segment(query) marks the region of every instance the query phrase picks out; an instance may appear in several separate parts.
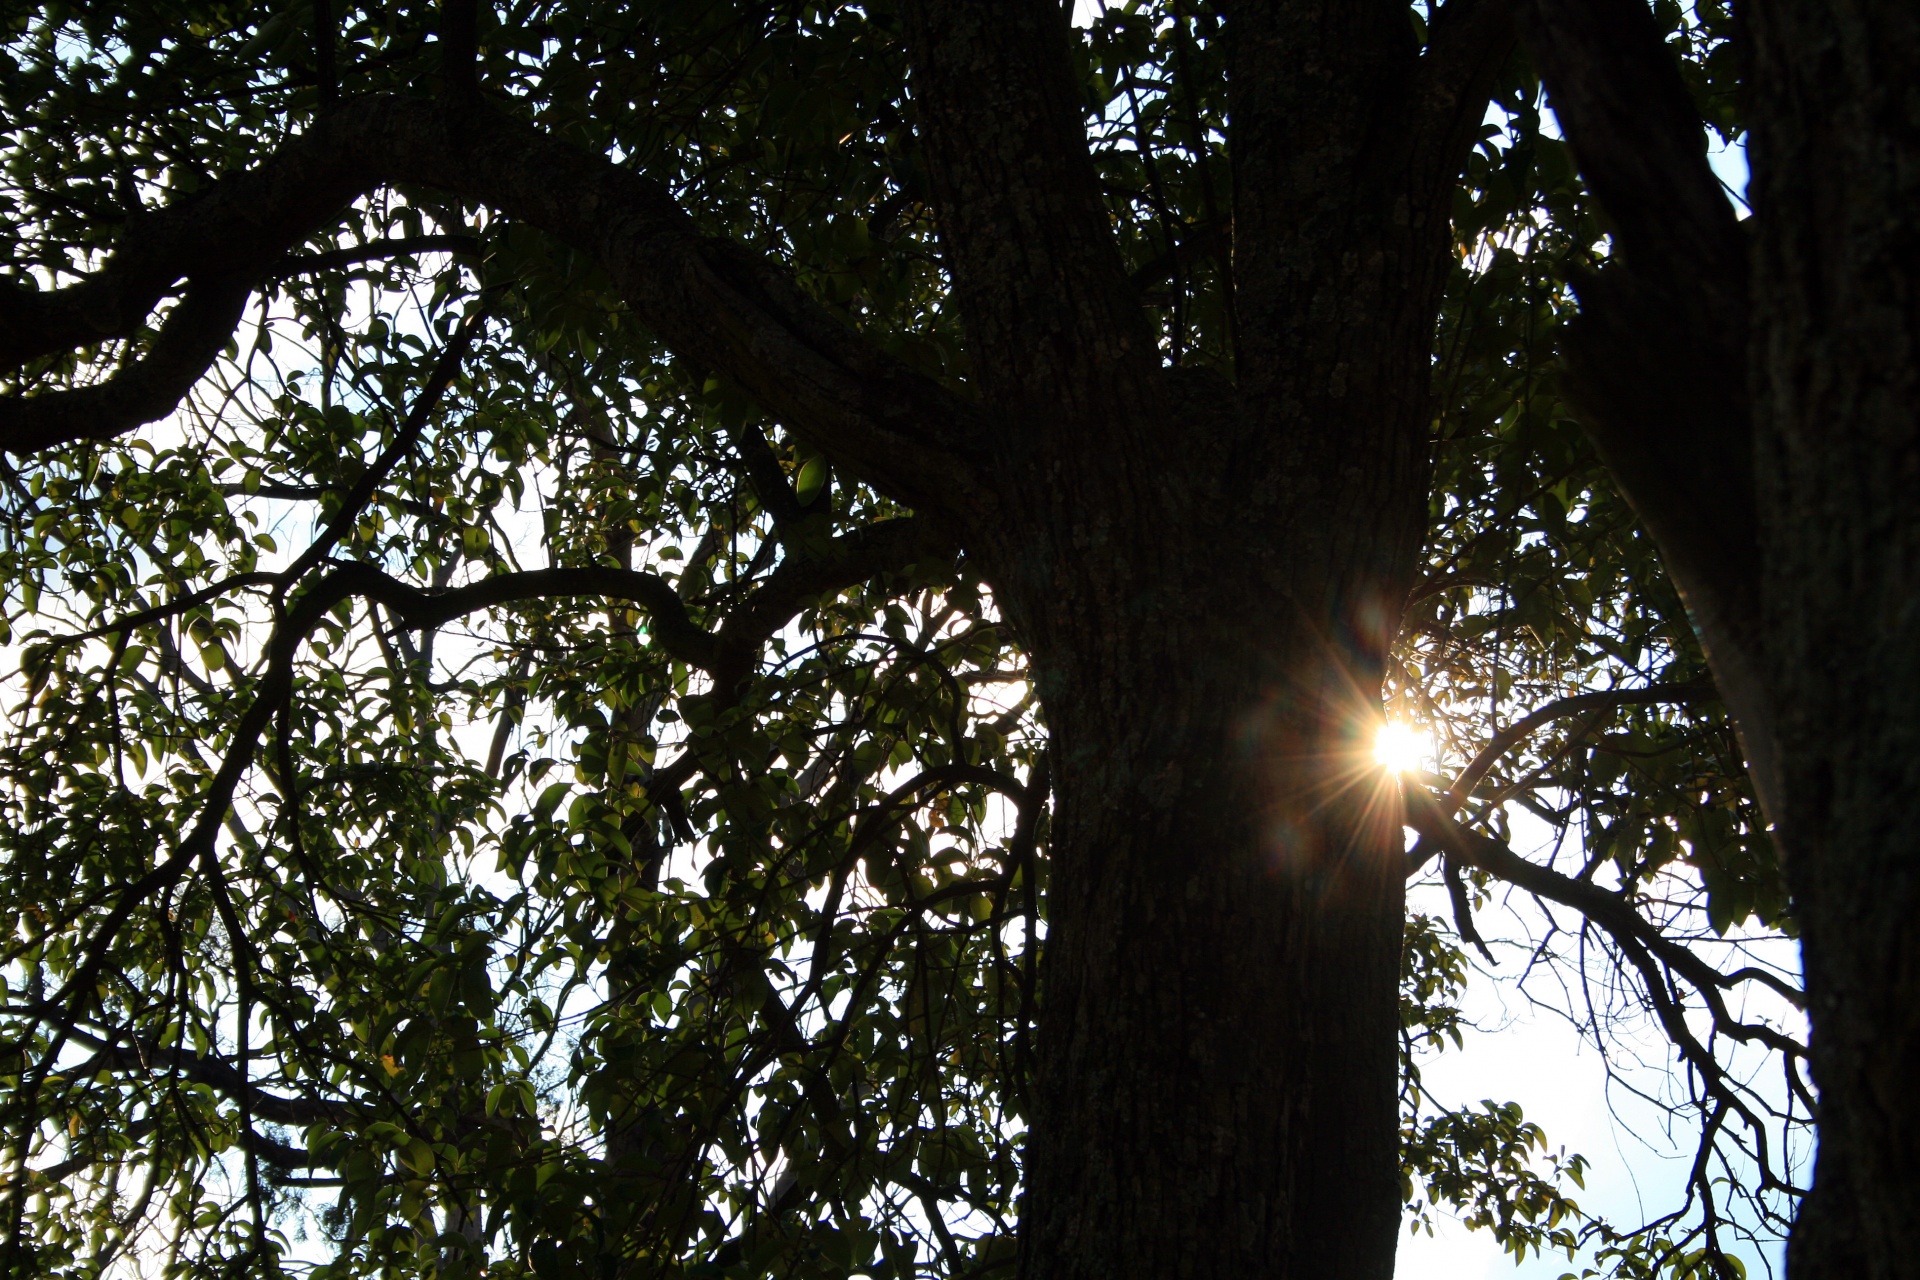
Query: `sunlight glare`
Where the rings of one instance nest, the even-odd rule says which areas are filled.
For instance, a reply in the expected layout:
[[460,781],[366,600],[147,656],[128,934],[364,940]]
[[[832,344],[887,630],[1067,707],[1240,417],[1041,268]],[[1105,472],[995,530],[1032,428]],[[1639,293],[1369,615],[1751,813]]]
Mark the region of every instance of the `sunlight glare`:
[[1381,726],[1376,735],[1373,750],[1374,762],[1395,774],[1412,771],[1420,767],[1428,754],[1424,738],[1408,725],[1395,722],[1387,722]]

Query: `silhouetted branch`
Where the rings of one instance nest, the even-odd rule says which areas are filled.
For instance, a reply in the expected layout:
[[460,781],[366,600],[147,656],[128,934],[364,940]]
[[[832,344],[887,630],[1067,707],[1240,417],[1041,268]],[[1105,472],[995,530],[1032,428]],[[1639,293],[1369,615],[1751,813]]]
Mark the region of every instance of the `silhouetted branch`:
[[441,252],[472,257],[480,254],[481,242],[477,237],[454,234],[424,234],[417,236],[385,238],[358,245],[315,253],[290,255],[282,261],[277,274],[282,278],[307,272],[339,269],[382,258],[405,257],[426,253]]
[[1598,691],[1562,698],[1543,706],[1498,732],[1460,773],[1445,794],[1445,799],[1455,811],[1472,795],[1474,789],[1501,757],[1542,727],[1554,721],[1588,711],[1654,703],[1686,704],[1718,698],[1717,688],[1708,680],[1679,684],[1660,684],[1636,688]]
[[[197,195],[139,218],[99,271],[77,284],[49,291],[0,290],[0,368],[132,332],[176,283],[218,262],[233,293],[220,295],[232,320],[216,344],[206,319],[191,325],[201,372],[236,324],[246,285],[270,279],[288,252],[356,196],[390,183],[415,183],[488,204],[595,257],[639,318],[681,357],[725,375],[789,427],[887,493],[921,510],[985,519],[994,501],[978,475],[985,456],[976,411],[950,391],[892,358],[822,308],[782,268],[738,245],[704,236],[660,183],[471,100],[433,103],[389,95],[350,99],[251,169],[219,180]],[[0,446],[18,451],[53,447],[99,428],[65,420],[0,434]],[[126,430],[130,414],[121,412],[112,430]]]
[[193,282],[165,320],[145,357],[124,364],[105,380],[93,385],[26,396],[0,397],[0,448],[18,457],[78,441],[108,439],[171,414],[215,361],[234,333],[250,293],[250,283],[243,279],[224,277]]
[[1475,867],[1541,898],[1573,908],[1614,935],[1634,940],[1700,990],[1713,1012],[1717,1029],[1735,1039],[1757,1041],[1784,1053],[1803,1057],[1805,1048],[1769,1028],[1739,1022],[1727,1010],[1722,992],[1740,981],[1759,980],[1797,1006],[1803,1003],[1803,995],[1788,985],[1755,969],[1742,969],[1738,979],[1719,972],[1686,947],[1666,937],[1625,899],[1589,881],[1570,877],[1522,858],[1503,842],[1463,827],[1447,813],[1440,799],[1420,785],[1409,783],[1403,787],[1407,825],[1467,866]]

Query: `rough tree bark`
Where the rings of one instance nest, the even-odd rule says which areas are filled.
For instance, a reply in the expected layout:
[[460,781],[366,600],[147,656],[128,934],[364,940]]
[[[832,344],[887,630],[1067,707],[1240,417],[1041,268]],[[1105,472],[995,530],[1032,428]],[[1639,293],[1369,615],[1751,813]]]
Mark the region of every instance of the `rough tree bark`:
[[1813,1191],[1797,1218],[1788,1258],[1793,1277],[1920,1275],[1920,1104],[1920,840],[1910,810],[1920,783],[1920,529],[1909,494],[1920,473],[1920,219],[1920,12],[1900,0],[1750,0],[1743,13],[1749,36],[1753,221],[1743,235],[1705,162],[1703,132],[1646,7],[1637,0],[1529,0],[1520,6],[1526,36],[1591,188],[1615,220],[1619,260],[1580,287],[1583,314],[1568,343],[1569,389],[1622,487],[1641,512],[1689,606],[1744,742],[1787,867],[1802,937],[1814,1077],[1820,1088],[1819,1149]]
[[1920,14],[1911,3],[1764,0],[1747,12],[1753,39],[1753,193],[1757,230],[1753,379],[1766,617],[1783,786],[1778,822],[1788,844],[1813,1028],[1811,1065],[1822,1093],[1815,1189],[1797,1222],[1788,1262],[1794,1278],[1920,1276],[1920,1101],[1920,835],[1912,809],[1920,788],[1920,522],[1912,499],[1920,474],[1920,92]]
[[1398,809],[1365,753],[1383,672],[1425,527],[1429,347],[1447,245],[1446,196],[1506,42],[1498,23],[1468,31],[1475,5],[1453,5],[1423,65],[1401,5],[1341,2],[1245,5],[1230,10],[1238,345],[1236,379],[1164,368],[1107,231],[1068,70],[1066,23],[1055,5],[908,6],[914,85],[941,223],[984,409],[995,425],[996,514],[966,530],[1031,656],[1052,736],[1056,794],[1038,1106],[1028,1146],[1022,1270],[1027,1277],[1204,1276],[1390,1277],[1397,1235],[1396,985],[1405,878]]

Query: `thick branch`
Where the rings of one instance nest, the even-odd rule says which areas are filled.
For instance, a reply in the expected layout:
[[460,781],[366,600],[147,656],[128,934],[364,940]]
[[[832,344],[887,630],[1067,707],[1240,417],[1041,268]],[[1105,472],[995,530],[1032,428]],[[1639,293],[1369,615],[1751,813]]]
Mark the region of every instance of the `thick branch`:
[[[921,516],[879,522],[834,539],[822,554],[799,554],[784,562],[730,614],[715,638],[714,696],[722,709],[738,703],[742,681],[752,671],[761,647],[809,601],[888,573],[902,570],[917,561],[952,555],[952,547],[941,530]],[[691,744],[673,760],[656,771],[649,785],[651,795],[674,796],[700,768],[695,744]]]
[[477,63],[477,6],[474,0],[441,0],[440,38],[444,87],[449,96],[470,98],[478,92]]
[[913,0],[902,8],[922,138],[948,260],[983,394],[990,403],[1022,417],[1021,428],[1040,437],[1124,430],[1145,397],[1157,397],[1158,354],[1114,240],[1089,151],[1071,62],[1068,18],[1056,0],[997,0],[960,6]]
[[125,364],[101,384],[25,397],[0,397],[0,450],[19,456],[81,440],[106,440],[171,413],[209,368],[235,332],[251,291],[247,280],[224,278],[194,282],[163,322],[147,356]]
[[353,133],[366,130],[365,109],[353,120],[327,120],[289,143],[253,169],[234,174],[166,208],[143,212],[129,227],[101,269],[77,284],[45,292],[16,286],[0,289],[0,368],[14,368],[39,357],[134,334],[154,307],[182,280],[216,265],[224,276],[243,281],[264,279],[282,255],[369,186],[351,146]]
[[748,481],[761,505],[780,528],[797,523],[805,514],[794,489],[757,424],[747,423],[731,431],[731,438],[745,468]]
[[1675,53],[1663,42],[1655,17],[1643,0],[1523,0],[1519,7],[1522,32],[1589,187],[1610,216],[1619,252],[1641,273],[1706,291],[1700,303],[1724,317],[1745,309],[1745,252],[1734,211],[1708,162],[1703,124],[1681,77]]
[[[940,385],[893,360],[814,303],[781,268],[729,242],[705,237],[660,184],[470,100],[444,105],[388,96],[349,101],[254,169],[222,180],[200,196],[142,218],[98,275],[76,286],[44,293],[18,289],[0,296],[0,364],[14,363],[132,332],[175,282],[216,262],[238,281],[270,279],[290,247],[313,233],[355,196],[393,182],[417,183],[474,199],[548,232],[598,259],[638,317],[681,357],[728,376],[791,428],[874,485],[923,511],[988,519],[992,500],[978,478],[979,426],[974,410]],[[34,448],[60,443],[56,432],[43,432]]]
[[1707,160],[1704,129],[1653,17],[1642,0],[1522,0],[1519,11],[1523,33],[1588,185],[1614,225],[1616,260],[1575,281],[1582,312],[1564,336],[1565,390],[1619,485],[1660,547],[1665,566],[1686,600],[1723,695],[1734,715],[1762,804],[1777,815],[1772,713],[1760,666],[1763,641],[1751,426],[1746,387],[1747,278],[1745,244],[1733,210]]
[[1446,209],[1472,147],[1480,138],[1494,81],[1515,49],[1514,0],[1448,0],[1433,16],[1414,87],[1412,127],[1408,131],[1417,196],[1433,208]]

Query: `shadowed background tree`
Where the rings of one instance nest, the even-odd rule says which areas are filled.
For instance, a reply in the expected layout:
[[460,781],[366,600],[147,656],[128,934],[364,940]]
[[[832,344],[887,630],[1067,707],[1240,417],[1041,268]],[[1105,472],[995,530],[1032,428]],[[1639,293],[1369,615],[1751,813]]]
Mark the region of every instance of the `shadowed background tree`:
[[[1913,760],[1902,460],[1911,456],[1908,174],[1913,20],[1889,7],[1723,6],[1584,0],[1128,5],[1070,16],[1055,5],[295,4],[30,5],[6,9],[1,571],[18,680],[7,748],[0,1271],[26,1276],[145,1264],[173,1274],[478,1275],[1390,1276],[1401,1223],[1457,1211],[1519,1253],[1562,1247],[1613,1273],[1733,1276],[1736,1240],[1782,1234],[1805,1193],[1798,1157],[1817,1105],[1783,938],[1805,927],[1822,1152],[1792,1270],[1902,1275],[1911,1263],[1912,836],[1897,819]],[[1582,1168],[1508,1105],[1450,1108],[1421,1089],[1420,1057],[1458,1039],[1469,948],[1559,980],[1564,1010],[1604,1047],[1621,1017],[1651,1019],[1673,1052],[1667,1101],[1699,1141],[1684,1200],[1645,1224],[1600,1221],[1569,1197]],[[1749,110],[1763,127],[1751,235],[1706,163],[1706,138],[1741,139]],[[1429,737],[1432,758],[1391,773],[1372,749],[1388,717]]]

